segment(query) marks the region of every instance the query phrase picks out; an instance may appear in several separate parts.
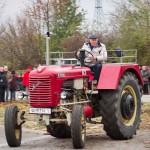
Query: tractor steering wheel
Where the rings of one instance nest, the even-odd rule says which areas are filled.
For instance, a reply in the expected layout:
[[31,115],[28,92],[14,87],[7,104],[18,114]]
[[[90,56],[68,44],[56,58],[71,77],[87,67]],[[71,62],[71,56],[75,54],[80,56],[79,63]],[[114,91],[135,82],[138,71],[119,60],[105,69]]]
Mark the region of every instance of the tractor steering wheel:
[[[86,50],[85,49],[85,54],[84,63],[92,63],[93,61],[93,59],[94,55],[90,52]],[[76,52],[76,57],[80,62],[80,53],[78,57],[77,53]]]

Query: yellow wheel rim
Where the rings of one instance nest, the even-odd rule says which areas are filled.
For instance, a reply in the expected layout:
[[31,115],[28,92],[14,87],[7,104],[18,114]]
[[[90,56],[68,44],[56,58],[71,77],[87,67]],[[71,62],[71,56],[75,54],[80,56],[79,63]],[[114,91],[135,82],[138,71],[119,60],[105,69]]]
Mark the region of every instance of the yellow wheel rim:
[[[133,108],[134,110],[134,111],[131,117],[129,118],[124,117],[121,112],[121,115],[123,123],[127,126],[129,126],[133,125],[134,122],[136,117],[137,109],[137,97],[134,89],[129,85],[128,85],[126,86],[125,87],[122,92],[121,97],[121,103],[124,103],[122,102],[123,100],[123,95],[127,93],[127,92],[131,93],[129,94],[132,95],[133,101],[132,100],[133,105],[132,103],[133,106],[130,107],[135,107]],[[122,109],[121,106],[120,108]]]
[[82,115],[81,120],[82,132],[82,136],[81,134],[82,138],[82,141],[86,140],[85,139],[85,118],[83,112]]
[[15,129],[15,133],[16,139],[19,139],[20,135],[20,129]]
[[17,119],[17,115],[18,115],[17,113],[15,120],[14,119],[15,129],[15,133],[16,139],[19,139],[21,132],[21,130],[18,126]]

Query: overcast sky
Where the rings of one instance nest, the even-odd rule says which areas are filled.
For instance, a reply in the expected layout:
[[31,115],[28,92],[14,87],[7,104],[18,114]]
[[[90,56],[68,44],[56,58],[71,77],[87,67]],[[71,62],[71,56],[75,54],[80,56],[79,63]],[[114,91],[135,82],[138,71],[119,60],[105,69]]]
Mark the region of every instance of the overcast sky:
[[[16,18],[14,17],[17,13],[18,15],[25,6],[25,2],[26,4],[27,0],[4,0],[6,1],[5,12],[4,10],[3,14],[5,17],[6,19],[8,15],[11,18]],[[77,0],[80,1],[81,8],[83,8],[86,12],[87,10],[87,15],[86,15],[89,20],[92,20],[94,16],[94,10],[95,0]],[[114,7],[112,3],[113,0],[102,0],[102,8],[105,15],[105,18],[109,17],[106,15],[115,8]]]

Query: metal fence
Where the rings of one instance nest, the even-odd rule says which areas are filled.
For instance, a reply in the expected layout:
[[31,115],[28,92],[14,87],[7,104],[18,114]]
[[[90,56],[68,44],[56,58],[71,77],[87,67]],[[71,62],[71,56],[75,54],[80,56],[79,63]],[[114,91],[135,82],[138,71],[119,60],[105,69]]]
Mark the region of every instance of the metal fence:
[[52,65],[56,65],[71,64],[77,64],[78,62],[76,58],[75,57],[75,52],[74,51],[72,52],[62,52],[59,51],[55,52],[50,52],[50,64]]
[[112,63],[137,63],[137,49],[131,49],[129,50],[107,50],[108,53],[107,62]]
[[[135,49],[125,50],[118,49],[114,50],[107,50],[108,55],[106,63],[137,63],[137,50]],[[75,59],[75,54],[74,50],[73,52],[62,52],[58,51],[56,52],[50,52],[50,60],[49,60],[51,65],[55,65],[70,64],[77,64],[78,62],[76,58]]]

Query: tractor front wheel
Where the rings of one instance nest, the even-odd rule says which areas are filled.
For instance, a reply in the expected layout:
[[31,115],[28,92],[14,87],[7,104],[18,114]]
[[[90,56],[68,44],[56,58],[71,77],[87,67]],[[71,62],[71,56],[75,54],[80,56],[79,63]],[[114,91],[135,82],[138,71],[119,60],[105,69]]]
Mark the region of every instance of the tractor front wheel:
[[17,106],[9,106],[6,108],[5,115],[5,133],[7,142],[10,147],[16,147],[20,146],[21,142],[22,134],[22,126],[20,125],[18,125],[17,120],[17,114],[19,111]]
[[141,107],[141,98],[140,91],[138,83],[138,81],[135,76],[131,73],[129,72],[125,72],[121,78],[117,89],[115,90],[104,90],[100,93],[102,93],[102,113],[101,111],[102,117],[102,122],[104,126],[104,129],[109,137],[113,139],[118,140],[128,139],[132,138],[135,133],[140,121]]
[[78,148],[83,148],[85,144],[86,134],[86,122],[84,113],[83,108],[83,106],[79,105],[75,105],[72,113],[72,119],[71,128],[71,132],[73,143],[74,148],[80,149]]

